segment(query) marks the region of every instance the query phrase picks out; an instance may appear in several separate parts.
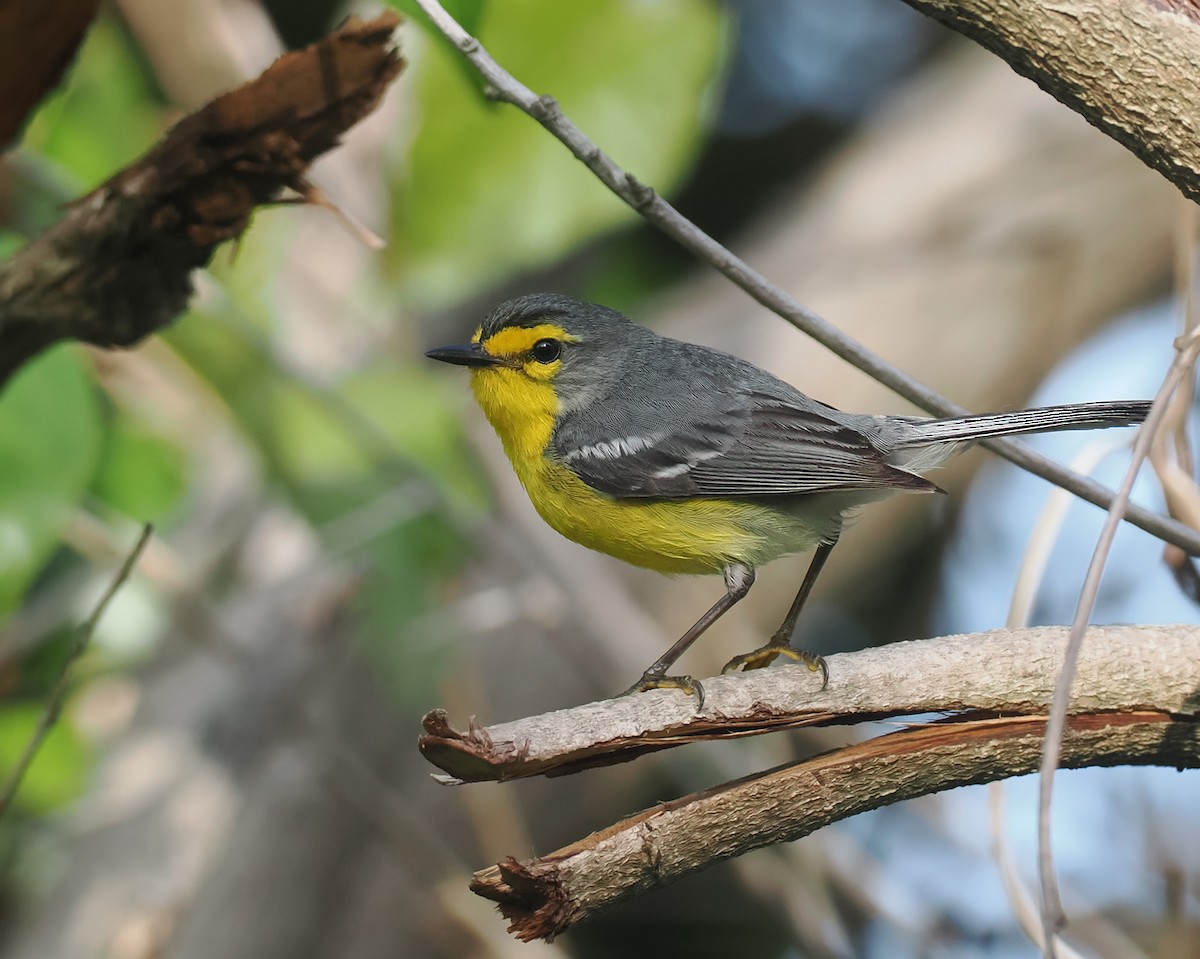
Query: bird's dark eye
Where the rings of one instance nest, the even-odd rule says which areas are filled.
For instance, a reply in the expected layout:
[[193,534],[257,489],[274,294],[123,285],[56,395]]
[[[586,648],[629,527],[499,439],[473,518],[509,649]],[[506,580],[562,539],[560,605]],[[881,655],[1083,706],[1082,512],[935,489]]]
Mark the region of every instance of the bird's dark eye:
[[558,359],[561,354],[561,343],[557,340],[549,338],[543,338],[534,343],[531,349],[531,355],[539,363],[548,364]]

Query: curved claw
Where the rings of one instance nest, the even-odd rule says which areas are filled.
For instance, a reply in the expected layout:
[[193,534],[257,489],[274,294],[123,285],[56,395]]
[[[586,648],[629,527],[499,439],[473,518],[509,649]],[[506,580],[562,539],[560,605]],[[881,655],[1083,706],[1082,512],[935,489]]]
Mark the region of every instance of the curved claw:
[[697,698],[697,713],[703,710],[705,699],[705,692],[702,683],[690,676],[684,675],[675,676],[665,675],[657,675],[647,672],[635,683],[619,695],[623,696],[656,689],[677,689]]
[[811,671],[822,673],[822,690],[827,686],[829,677],[827,664],[824,658],[817,654],[783,645],[769,643],[747,653],[732,658],[722,669],[723,674],[741,669],[745,670],[765,668],[779,656],[785,656],[808,667]]

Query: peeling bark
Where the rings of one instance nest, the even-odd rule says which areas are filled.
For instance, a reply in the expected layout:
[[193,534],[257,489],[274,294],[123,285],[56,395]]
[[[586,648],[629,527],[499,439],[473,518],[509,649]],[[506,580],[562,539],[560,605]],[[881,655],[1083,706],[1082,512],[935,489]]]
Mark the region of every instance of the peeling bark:
[[[509,922],[509,931],[522,940],[551,939],[577,922],[629,898],[755,848],[798,839],[827,824],[877,807],[958,786],[989,782],[1037,770],[1046,723],[1042,717],[1001,718],[929,724],[894,733],[729,783],[647,810],[548,855],[524,861],[510,859],[476,874],[471,889],[496,903]],[[1073,716],[1064,744],[1063,767],[1152,764],[1194,768],[1200,766],[1200,721],[1153,711]]]
[[389,12],[367,22],[351,18],[340,30],[308,48],[282,56],[258,78],[214,100],[176,125],[154,148],[95,191],[75,202],[60,222],[0,265],[0,386],[28,359],[55,342],[74,338],[100,347],[128,347],[171,322],[185,307],[192,290],[190,271],[207,263],[217,245],[241,235],[256,207],[274,200],[286,187],[307,195],[306,170],[315,158],[335,146],[344,132],[370,113],[404,65],[391,40],[400,18]]

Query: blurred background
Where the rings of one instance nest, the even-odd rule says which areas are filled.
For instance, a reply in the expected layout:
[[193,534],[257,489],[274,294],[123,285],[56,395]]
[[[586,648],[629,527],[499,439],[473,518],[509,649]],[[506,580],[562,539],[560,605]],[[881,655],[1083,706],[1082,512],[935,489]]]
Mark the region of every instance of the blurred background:
[[[512,941],[491,906],[466,891],[469,874],[504,857],[542,854],[648,805],[872,733],[864,728],[702,745],[556,781],[441,788],[414,747],[423,712],[444,705],[456,725],[491,723],[607,696],[627,686],[722,590],[718,579],[663,579],[565,542],[537,520],[470,397],[465,373],[424,361],[423,349],[467,337],[490,307],[509,295],[549,289],[614,305],[662,331],[739,353],[844,410],[912,412],[903,402],[802,336],[642,223],[528,117],[484,101],[478,81],[445,44],[410,19],[400,38],[409,65],[381,109],[315,168],[314,181],[342,209],[388,241],[379,253],[326,210],[287,205],[266,211],[200,275],[190,311],[164,334],[127,353],[58,347],[27,367],[0,398],[0,766],[10,766],[30,735],[75,632],[148,519],[159,532],[74,671],[68,705],[0,826],[0,954],[24,959],[605,956],[1033,956],[1004,892],[984,789],[966,789],[882,810],[708,871],[587,922],[549,946]],[[798,299],[903,369],[970,408],[1152,396],[1169,362],[1181,318],[1169,295],[1185,204],[1165,181],[993,57],[890,0],[597,0],[589,4],[480,0],[455,7],[502,65],[562,107],[604,149]],[[15,249],[148,146],[182,115],[332,28],[351,8],[330,0],[116,0],[103,6],[63,87],[44,102],[0,167],[0,255]],[[894,640],[1002,626],[1022,555],[1050,487],[975,452],[938,476],[951,496],[894,498],[852,523],[801,622],[797,644],[826,654]],[[1072,934],[1083,954],[1168,957],[1200,955],[1198,774],[1124,768],[1059,774],[1055,831]],[[1119,535],[1096,621],[1196,621],[1152,539],[1128,528]],[[758,587],[682,663],[701,677],[775,628],[808,559],[796,556],[761,570]],[[1035,622],[1068,622],[1102,514],[1074,505],[1034,609]],[[1005,817],[1012,875],[1033,888],[1033,782],[1010,783]],[[1097,475],[1115,484],[1124,460],[1111,433],[1039,438],[1039,449],[1066,460],[1113,445]],[[1149,479],[1136,498],[1161,507]]]

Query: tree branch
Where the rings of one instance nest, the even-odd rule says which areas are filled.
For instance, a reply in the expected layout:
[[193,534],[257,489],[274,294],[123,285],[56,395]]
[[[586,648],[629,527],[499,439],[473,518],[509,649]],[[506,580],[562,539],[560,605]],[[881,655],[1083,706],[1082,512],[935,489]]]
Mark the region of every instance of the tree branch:
[[[969,412],[877,356],[783,291],[683,216],[653,190],[622,169],[564,115],[554,97],[537,95],[501,67],[435,0],[415,0],[430,19],[482,75],[493,99],[510,103],[538,121],[614,193],[665,234],[723,274],[755,300],[894,392],[934,415],[961,415]],[[1006,459],[1106,510],[1114,497],[1109,489],[1036,453],[1018,441],[992,438],[981,443]],[[1133,504],[1126,513],[1128,521],[1193,555],[1200,555],[1200,532]]]
[[[752,849],[800,838],[827,824],[878,807],[957,786],[982,783],[1036,771],[1045,727],[1043,716],[934,723],[894,733],[726,784],[650,809],[548,855],[521,862],[511,859],[475,874],[472,890],[496,902],[510,923],[509,931],[523,940],[550,939],[574,923],[626,899]],[[1200,720],[1147,710],[1135,712],[1074,716],[1064,743],[1063,764],[1068,767],[1144,764],[1200,767]]]
[[[805,726],[839,725],[932,712],[1043,717],[1052,698],[1069,631],[1066,627],[1032,627],[898,643],[829,657],[830,685],[821,692],[817,676],[802,666],[787,666],[705,680],[706,705],[697,713],[694,698],[674,690],[656,690],[487,727],[471,723],[466,733],[453,729],[440,709],[427,715],[419,745],[424,757],[449,775],[437,778],[446,784],[568,774],[587,768],[631,760],[645,753],[701,740],[740,737]],[[1146,709],[1179,717],[1200,714],[1200,626],[1093,626],[1082,649],[1071,704],[1073,713],[1113,713]]]
[[335,146],[344,132],[372,111],[403,63],[391,40],[399,18],[389,11],[368,22],[351,18],[335,33],[304,50],[283,55],[258,78],[218,98],[179,123],[149,152],[70,208],[63,220],[0,265],[0,387],[26,361],[53,343],[72,338],[103,347],[127,347],[171,322],[184,308],[191,293],[190,271],[207,263],[216,245],[242,234],[256,206],[272,201],[286,187],[310,197],[304,176],[313,159]]
[[1193,82],[1200,59],[1200,7],[1192,0],[905,0],[910,6],[971,38],[1135,154],[1143,163],[1162,174],[1192,200],[1200,200],[1200,140],[1195,123],[1200,114],[1200,84]]

